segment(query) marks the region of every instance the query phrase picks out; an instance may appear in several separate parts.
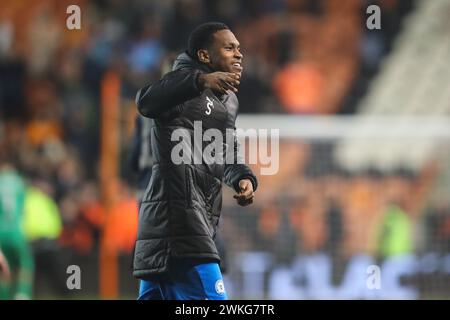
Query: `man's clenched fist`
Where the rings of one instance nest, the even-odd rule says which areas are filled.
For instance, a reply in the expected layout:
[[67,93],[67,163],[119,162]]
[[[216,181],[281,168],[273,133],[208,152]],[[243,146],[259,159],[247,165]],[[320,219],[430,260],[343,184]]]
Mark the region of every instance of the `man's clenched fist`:
[[237,203],[241,206],[246,206],[253,203],[254,196],[254,192],[252,183],[250,179],[241,179],[239,183],[239,187],[240,191],[239,193],[233,196],[237,201]]

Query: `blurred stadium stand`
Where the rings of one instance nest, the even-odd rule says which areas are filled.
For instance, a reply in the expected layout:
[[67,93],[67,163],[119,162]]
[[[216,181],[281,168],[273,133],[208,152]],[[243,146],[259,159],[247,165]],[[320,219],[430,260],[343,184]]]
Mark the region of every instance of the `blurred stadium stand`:
[[[188,34],[199,23],[212,20],[224,21],[235,31],[243,49],[245,72],[239,92],[241,116],[237,126],[244,128],[280,128],[280,164],[277,176],[258,176],[261,180],[254,207],[242,209],[232,202],[231,191],[226,190],[221,231],[228,246],[230,265],[225,284],[232,298],[316,299],[327,298],[350,299],[390,298],[423,299],[450,297],[450,119],[450,39],[449,34],[450,0],[345,0],[169,0],[165,1],[123,0],[8,0],[0,2],[0,150],[10,158],[28,182],[41,190],[57,204],[63,226],[57,238],[60,265],[78,264],[82,270],[82,290],[68,292],[56,285],[49,285],[41,259],[36,259],[35,298],[99,298],[100,238],[106,234],[106,245],[119,254],[119,298],[136,299],[137,281],[131,277],[130,265],[136,226],[136,178],[127,164],[136,113],[134,97],[138,88],[160,77],[161,71],[185,45]],[[120,176],[118,198],[112,210],[107,210],[100,187],[99,164],[101,145],[101,88],[107,71],[120,78]],[[367,30],[366,25],[366,7],[372,4],[381,6],[382,30]],[[81,30],[66,30],[66,8],[73,3],[81,7]],[[382,290],[367,290],[368,265],[380,265],[382,277]],[[64,268],[55,280],[66,276]],[[254,166],[258,174],[261,163]]]
[[[280,129],[279,172],[274,176],[260,176],[260,186],[254,207],[249,210],[237,209],[229,199],[231,192],[225,198],[225,211],[222,225],[226,239],[236,257],[236,265],[231,270],[238,286],[235,292],[246,298],[259,298],[302,299],[353,299],[393,299],[442,298],[448,295],[449,286],[444,281],[448,281],[448,265],[449,253],[447,228],[449,213],[448,191],[450,187],[449,172],[450,121],[443,118],[401,118],[402,127],[397,129],[398,117],[330,117],[270,115],[241,115],[237,127],[244,129]],[[393,167],[366,157],[367,148],[377,157],[379,141],[401,145],[408,141],[417,140],[432,143],[427,159],[418,167],[412,168],[407,165],[412,159],[407,155]],[[382,290],[371,290],[366,287],[367,269],[371,264],[380,266],[382,274]],[[350,139],[356,141],[363,147],[341,157],[340,145]],[[254,169],[259,173],[261,167],[268,167],[271,162],[255,164]],[[253,274],[257,265],[263,266],[258,277]],[[424,121],[434,129],[432,131],[423,126]],[[259,290],[260,285],[266,288],[263,295]],[[243,138],[242,145],[250,148]],[[360,159],[368,159],[360,163]]]
[[[420,132],[436,131],[436,121],[450,113],[450,91],[448,87],[450,80],[450,68],[448,61],[450,54],[450,39],[448,31],[448,13],[450,9],[450,2],[445,1],[419,1],[416,11],[404,21],[403,30],[394,42],[393,51],[383,62],[378,73],[371,84],[368,94],[360,101],[358,119],[375,116],[394,117],[398,121],[389,121],[389,126],[400,132],[409,130],[412,134],[420,127]],[[375,167],[393,168],[400,165],[413,169],[421,168],[433,155],[432,151],[438,144],[440,140],[430,139],[413,139],[398,141],[388,138],[376,144],[376,148],[357,138],[367,130],[367,126],[363,125],[353,133],[356,138],[350,138],[340,143],[338,152],[345,161],[347,166],[367,166],[369,162]],[[415,118],[415,122],[408,126],[407,118]],[[434,117],[435,121],[427,122],[426,117]]]

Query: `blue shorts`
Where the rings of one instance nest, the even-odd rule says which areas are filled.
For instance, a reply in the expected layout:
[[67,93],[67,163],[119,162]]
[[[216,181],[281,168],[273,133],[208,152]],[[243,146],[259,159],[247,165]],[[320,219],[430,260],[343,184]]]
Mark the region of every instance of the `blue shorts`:
[[227,300],[228,298],[225,289],[221,272],[218,263],[196,263],[191,260],[183,260],[175,262],[168,275],[165,279],[151,281],[145,280],[141,280],[138,300]]

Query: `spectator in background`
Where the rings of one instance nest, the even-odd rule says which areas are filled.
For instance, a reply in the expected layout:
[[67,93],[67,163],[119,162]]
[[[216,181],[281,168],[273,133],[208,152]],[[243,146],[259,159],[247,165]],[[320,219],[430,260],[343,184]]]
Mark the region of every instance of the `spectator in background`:
[[63,224],[63,229],[59,241],[62,245],[74,249],[76,254],[83,255],[87,255],[91,253],[95,250],[100,238],[100,233],[104,225],[106,216],[105,209],[100,200],[98,189],[95,183],[88,181],[81,185],[77,191],[73,191],[67,194],[59,203],[61,211],[61,215]]
[[299,250],[305,254],[312,254],[322,250],[327,234],[323,210],[323,206],[319,195],[315,194],[313,190],[308,190],[308,194],[297,201],[292,207],[289,216],[291,224],[297,235],[298,245]]
[[121,184],[120,196],[118,201],[111,209],[105,219],[103,232],[105,233],[107,248],[115,252],[131,254],[136,240],[138,225],[138,205],[130,187],[125,184]]
[[175,1],[173,9],[168,12],[165,18],[163,30],[163,35],[162,40],[165,47],[169,52],[178,52],[183,50],[185,46],[185,41],[183,40],[188,38],[190,30],[192,30],[205,19],[205,9],[201,0],[181,0]]
[[298,246],[298,237],[299,237],[290,220],[290,214],[284,208],[289,206],[281,204],[271,204],[262,209],[258,223],[259,238],[257,244],[260,250],[268,250],[273,253],[276,259],[276,263],[282,264],[288,266],[296,256],[300,248]]
[[30,120],[26,126],[26,138],[34,148],[44,147],[52,141],[61,141],[63,137],[63,129],[60,122],[60,114],[61,108],[59,99],[57,93],[55,84],[48,79],[41,79],[32,81],[27,87],[26,98],[27,96],[27,108],[30,116]]
[[321,96],[324,89],[324,81],[321,73],[317,65],[310,61],[295,60],[289,63],[277,73],[273,81],[273,87],[285,110],[290,113],[300,113],[309,114],[320,113],[319,109]]
[[[26,115],[25,108],[25,93],[26,67],[24,61],[18,57],[12,57],[4,58],[0,53],[0,118],[9,119],[15,118],[16,119],[22,118]],[[0,25],[0,47],[2,42],[1,37],[2,31]]]
[[25,197],[24,218],[23,224],[25,234],[32,247],[34,256],[36,263],[36,282],[41,282],[35,288],[40,288],[44,279],[49,284],[56,293],[62,295],[66,294],[65,267],[59,244],[58,239],[62,230],[62,224],[59,209],[56,203],[53,199],[53,189],[51,184],[43,178],[34,178],[32,185],[28,189]]
[[413,249],[413,222],[410,215],[407,211],[406,206],[406,187],[407,182],[404,177],[393,175],[386,179],[387,204],[384,210],[381,222],[380,229],[378,236],[378,246],[377,251],[379,258],[384,259],[394,256],[408,254],[412,253]]
[[[0,278],[0,300],[7,299],[32,299],[33,275],[33,259],[28,246],[22,227],[24,207],[25,191],[25,183],[9,161],[2,159],[6,150],[1,150],[0,155],[0,248],[4,253],[6,259],[10,266],[13,277]],[[7,265],[4,260],[3,266]],[[1,269],[7,270],[5,267]]]
[[401,254],[412,253],[412,225],[407,213],[398,206],[394,204],[390,204],[384,213],[379,240],[379,245],[378,252],[381,257],[385,258]]
[[151,71],[158,70],[159,64],[163,57],[163,48],[160,40],[160,26],[154,21],[143,19],[141,23],[140,31],[138,36],[132,44],[130,49],[126,57],[129,66],[133,72],[139,73],[143,73]]
[[[337,280],[342,272],[343,266],[345,265],[343,245],[344,236],[344,225],[342,207],[339,197],[335,195],[328,194],[326,198],[326,206],[324,215],[325,233],[325,237],[322,250],[325,253],[330,257],[332,265],[332,282],[337,284]],[[330,185],[337,182],[329,181]]]
[[341,176],[334,174],[324,176],[321,180],[322,185],[325,190],[325,226],[327,230],[324,242],[324,251],[335,257],[339,257],[342,253],[342,247],[344,235],[344,230],[343,211],[340,194],[344,192],[343,188],[344,182]]
[[324,251],[329,253],[333,256],[336,256],[340,254],[343,236],[343,225],[342,210],[340,205],[337,199],[333,198],[327,198],[327,206],[325,214],[326,225],[327,231],[326,239],[324,241]]
[[427,250],[444,254],[450,253],[450,203],[446,200],[440,200],[436,205],[428,209],[427,214],[425,218],[426,232],[426,236],[427,242],[425,245]]

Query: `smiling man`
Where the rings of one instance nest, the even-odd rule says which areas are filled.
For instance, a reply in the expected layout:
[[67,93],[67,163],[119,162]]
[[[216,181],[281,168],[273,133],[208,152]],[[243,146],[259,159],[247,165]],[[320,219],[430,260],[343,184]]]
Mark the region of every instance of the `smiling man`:
[[[199,161],[178,163],[172,158],[174,147],[182,143],[192,146],[200,146],[204,149],[207,144],[202,134],[196,135],[194,129],[200,121],[203,132],[209,129],[219,130],[223,134],[234,132],[238,106],[237,92],[243,69],[239,42],[227,26],[221,23],[212,22],[200,25],[191,33],[188,43],[188,50],[177,57],[172,70],[160,80],[143,88],[137,93],[136,102],[139,112],[145,117],[152,118],[151,133],[151,144],[154,161],[151,179],[140,204],[139,223],[134,259],[134,276],[141,279],[139,299],[192,299],[225,300],[227,296],[219,267],[220,259],[214,241],[222,207],[222,182],[236,191],[235,199],[240,206],[252,204],[257,184],[257,178],[239,156],[237,138],[233,136],[232,144],[223,143],[221,156],[228,159],[232,156],[234,161]],[[181,142],[173,139],[173,133],[183,132]]]

